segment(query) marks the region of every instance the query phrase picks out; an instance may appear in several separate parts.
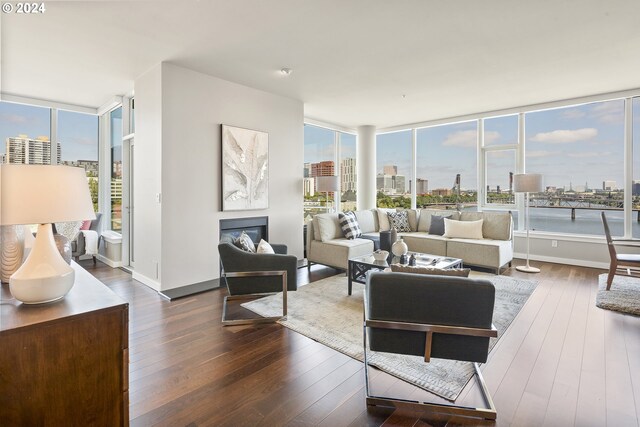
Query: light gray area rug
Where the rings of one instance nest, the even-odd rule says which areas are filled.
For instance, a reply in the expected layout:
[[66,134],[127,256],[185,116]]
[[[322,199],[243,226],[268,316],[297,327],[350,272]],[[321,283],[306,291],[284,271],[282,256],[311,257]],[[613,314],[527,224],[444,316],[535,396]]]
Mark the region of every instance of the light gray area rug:
[[[363,362],[363,295],[364,285],[353,283],[353,296],[347,296],[347,277],[340,275],[324,279],[299,288],[296,292],[288,292],[288,318],[278,322],[283,325],[306,336],[358,360]],[[410,383],[449,400],[455,400],[474,373],[473,365],[468,362],[434,359],[426,365],[422,357],[397,355],[388,353],[371,352],[369,360],[371,365]],[[506,276],[481,276],[491,281],[496,289],[496,297],[493,322],[498,331],[499,339],[513,320],[535,288],[538,283],[532,281],[511,279]],[[274,316],[281,312],[282,296],[274,295],[243,304],[245,308],[263,316]],[[497,339],[491,338],[490,349],[494,346]]]
[[640,279],[637,278],[615,275],[610,290],[606,292],[606,286],[607,274],[601,274],[599,277],[599,289],[596,298],[596,306],[600,308],[638,316],[640,316]]

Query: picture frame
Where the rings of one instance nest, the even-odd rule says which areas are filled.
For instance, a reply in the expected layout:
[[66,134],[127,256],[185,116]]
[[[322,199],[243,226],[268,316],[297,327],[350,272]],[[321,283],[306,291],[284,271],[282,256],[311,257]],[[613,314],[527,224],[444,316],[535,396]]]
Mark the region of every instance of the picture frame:
[[221,193],[222,203],[222,211],[255,210],[265,209],[269,208],[269,144],[267,132],[248,129],[223,124],[221,128],[222,154],[222,189]]

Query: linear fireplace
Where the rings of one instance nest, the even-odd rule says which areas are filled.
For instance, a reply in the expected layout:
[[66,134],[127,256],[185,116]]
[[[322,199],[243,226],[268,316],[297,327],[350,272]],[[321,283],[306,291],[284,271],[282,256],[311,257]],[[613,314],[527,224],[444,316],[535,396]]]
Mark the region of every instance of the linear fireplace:
[[222,219],[219,221],[220,235],[220,242],[226,236],[230,237],[234,239],[238,237],[244,231],[252,240],[257,246],[261,239],[268,241],[268,217],[264,216],[262,217],[236,218],[228,219]]
[[[226,219],[221,219],[219,222],[220,235],[219,237],[221,242],[225,238],[235,239],[244,231],[252,240],[256,246],[257,246],[261,239],[268,241],[268,217],[263,216],[261,217],[238,218]],[[223,271],[222,264],[220,264],[220,286],[226,286],[223,279]]]

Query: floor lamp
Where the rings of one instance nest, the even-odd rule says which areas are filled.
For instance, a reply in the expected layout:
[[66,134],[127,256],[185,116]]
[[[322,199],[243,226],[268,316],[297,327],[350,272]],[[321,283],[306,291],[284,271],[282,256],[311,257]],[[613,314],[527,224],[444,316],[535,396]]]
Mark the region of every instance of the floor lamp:
[[326,193],[327,209],[328,212],[333,212],[333,208],[329,209],[328,204],[328,192],[339,192],[339,185],[338,176],[321,176],[317,178],[317,191]]
[[529,242],[529,193],[535,193],[543,191],[542,180],[542,174],[516,174],[514,177],[514,192],[519,193],[525,193],[525,200],[526,204],[525,209],[526,247],[527,245],[527,251],[526,266],[517,266],[516,270],[529,273],[539,273],[540,269],[535,267],[531,267],[529,261],[529,255],[530,251]]

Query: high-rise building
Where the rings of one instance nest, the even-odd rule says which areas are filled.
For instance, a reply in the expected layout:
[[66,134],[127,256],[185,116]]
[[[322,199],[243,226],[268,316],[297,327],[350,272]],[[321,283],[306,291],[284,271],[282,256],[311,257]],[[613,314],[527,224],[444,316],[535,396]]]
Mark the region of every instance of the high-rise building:
[[307,162],[308,163],[304,163],[304,167],[303,176],[305,178],[311,177],[311,163]]
[[6,161],[6,155],[4,153],[0,153],[0,164],[4,164]]
[[[333,161],[324,161],[316,163],[311,163],[310,166],[311,168],[309,177],[312,178],[323,176],[335,176],[335,165]],[[314,193],[317,192],[317,180],[314,180]]]
[[405,176],[400,175],[396,175],[378,174],[376,180],[376,186],[377,190],[385,194],[404,194],[406,190],[406,185]]
[[[48,137],[42,136],[35,139],[28,138],[26,135],[20,135],[17,137],[11,137],[6,139],[6,151],[5,162],[11,164],[51,164],[51,143]],[[57,153],[56,164],[61,163],[61,147],[58,141],[56,148]]]
[[428,194],[428,180],[426,179],[417,178],[416,183],[416,194],[420,195],[423,194]]
[[303,194],[306,196],[314,196],[315,194],[315,178],[306,177],[304,178],[303,179]]
[[357,183],[357,179],[356,158],[346,158],[341,161],[340,165],[341,183],[341,192],[351,191],[355,192],[357,189],[356,187]]
[[632,187],[632,195],[636,196],[640,195],[640,180],[633,180]]
[[440,189],[436,189],[432,190],[432,195],[441,196],[449,196],[453,194],[452,190],[449,188],[438,188]]
[[391,175],[382,174],[378,174],[376,178],[376,187],[379,192],[386,194],[390,194],[394,193],[394,186],[393,179]]
[[397,175],[397,166],[395,165],[384,165],[383,170],[383,174],[386,175],[390,175],[392,176]]
[[393,183],[393,187],[395,191],[396,194],[404,194],[406,191],[406,183],[405,176],[400,175],[396,175],[392,177]]
[[610,180],[605,180],[607,181],[603,181],[603,185],[602,189],[606,191],[612,191],[617,190],[617,188],[616,181]]

